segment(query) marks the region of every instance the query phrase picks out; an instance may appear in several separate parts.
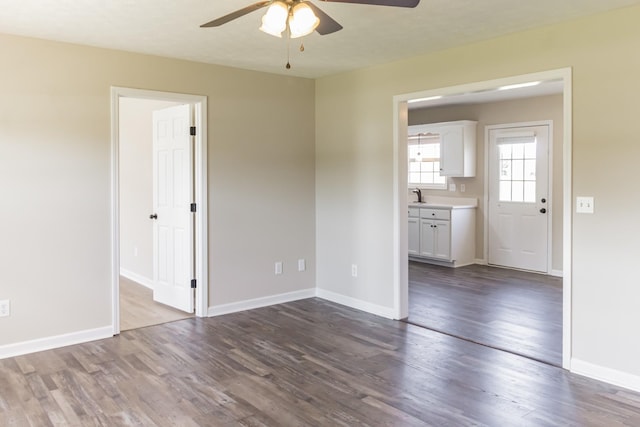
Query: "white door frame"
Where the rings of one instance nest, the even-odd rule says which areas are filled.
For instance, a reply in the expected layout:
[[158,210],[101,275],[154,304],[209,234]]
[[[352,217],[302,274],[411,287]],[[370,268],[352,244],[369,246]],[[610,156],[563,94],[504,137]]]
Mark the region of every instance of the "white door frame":
[[485,126],[484,139],[485,148],[484,153],[484,205],[486,213],[484,217],[484,252],[485,262],[488,262],[489,234],[486,230],[489,230],[490,205],[489,204],[489,178],[490,174],[489,167],[489,132],[492,130],[514,128],[537,126],[548,126],[548,152],[547,156],[548,168],[548,189],[546,193],[548,215],[546,215],[547,223],[547,241],[546,274],[557,276],[562,276],[560,272],[553,272],[552,268],[553,242],[552,238],[553,234],[552,230],[553,200],[553,148],[554,144],[553,135],[553,120],[538,121],[513,123],[490,125]]
[[146,90],[118,87],[111,87],[111,249],[112,317],[113,335],[120,334],[119,278],[120,272],[120,240],[119,207],[119,98],[136,98],[192,104],[194,109],[197,133],[195,139],[195,189],[197,209],[196,216],[196,234],[195,251],[197,287],[195,294],[195,315],[199,317],[206,317],[208,310],[208,241],[207,220],[208,216],[207,175],[207,97],[203,96]]
[[502,86],[541,80],[550,80],[561,79],[563,83],[563,265],[563,327],[562,368],[571,370],[572,314],[572,196],[572,72],[571,67],[553,70],[509,77],[398,95],[393,97],[394,179],[393,262],[394,318],[401,319],[408,317],[408,215],[406,207],[408,202],[407,163],[406,159],[407,145],[408,110],[407,101],[413,99],[457,95],[479,91],[493,90]]

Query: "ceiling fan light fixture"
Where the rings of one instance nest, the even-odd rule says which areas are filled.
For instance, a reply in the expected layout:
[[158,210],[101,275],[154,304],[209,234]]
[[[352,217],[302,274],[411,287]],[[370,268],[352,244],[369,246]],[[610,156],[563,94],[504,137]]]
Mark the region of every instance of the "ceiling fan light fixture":
[[290,31],[291,38],[296,38],[308,35],[316,29],[320,21],[311,8],[305,2],[299,2],[293,6],[291,15],[288,22]]
[[262,19],[262,24],[259,30],[276,37],[281,37],[281,33],[286,29],[289,12],[288,6],[283,1],[275,1],[270,5]]

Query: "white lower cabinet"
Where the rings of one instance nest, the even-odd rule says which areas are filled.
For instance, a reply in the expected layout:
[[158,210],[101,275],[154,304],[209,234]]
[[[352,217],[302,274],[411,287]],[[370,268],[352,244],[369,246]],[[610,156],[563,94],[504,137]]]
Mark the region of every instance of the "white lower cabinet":
[[420,219],[420,256],[446,260],[450,260],[450,221],[442,220],[428,220]]
[[468,265],[474,263],[475,253],[475,208],[448,208],[409,208],[409,225],[408,229],[409,253],[410,258],[420,261],[442,263],[453,266]]

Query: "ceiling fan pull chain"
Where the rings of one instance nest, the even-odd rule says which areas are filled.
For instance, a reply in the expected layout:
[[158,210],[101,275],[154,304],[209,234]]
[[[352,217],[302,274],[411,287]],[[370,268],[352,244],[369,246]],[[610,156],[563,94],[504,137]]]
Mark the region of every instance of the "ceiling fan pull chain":
[[290,61],[290,43],[291,39],[290,34],[291,36],[290,30],[287,25],[287,60],[286,69],[290,69],[291,68]]

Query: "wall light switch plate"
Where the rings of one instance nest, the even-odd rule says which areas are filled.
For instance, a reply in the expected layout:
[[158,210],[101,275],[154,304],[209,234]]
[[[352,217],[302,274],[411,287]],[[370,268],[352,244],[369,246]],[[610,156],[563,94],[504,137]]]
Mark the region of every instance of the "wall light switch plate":
[[357,277],[358,273],[358,268],[356,264],[352,264],[351,270],[352,276],[353,277]]
[[450,183],[449,186],[449,191],[451,192],[455,192],[456,190],[456,184],[454,183]]
[[576,213],[583,213],[594,214],[594,197],[576,197]]
[[5,317],[10,316],[10,300],[1,300],[0,303],[0,317]]
[[306,266],[305,259],[299,259],[298,262],[298,271],[301,272],[305,271],[306,270]]
[[277,275],[281,275],[283,272],[283,263],[281,262],[276,262],[275,265],[275,274]]

